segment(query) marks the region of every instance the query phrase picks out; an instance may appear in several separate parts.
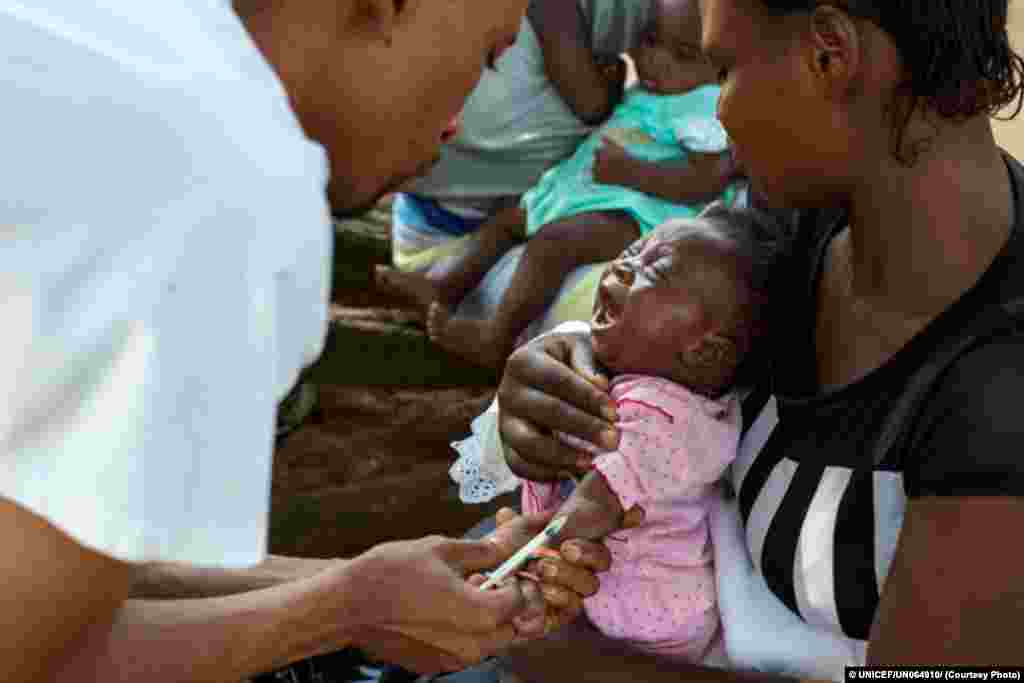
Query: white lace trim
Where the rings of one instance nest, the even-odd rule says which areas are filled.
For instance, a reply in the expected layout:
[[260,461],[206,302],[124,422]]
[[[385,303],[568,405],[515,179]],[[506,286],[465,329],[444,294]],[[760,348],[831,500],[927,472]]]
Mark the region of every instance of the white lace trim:
[[498,428],[498,408],[496,399],[486,411],[473,420],[471,425],[472,433],[467,439],[450,444],[461,455],[448,472],[452,479],[459,484],[459,497],[463,503],[485,503],[500,495],[514,491],[520,485],[520,480],[506,464]]

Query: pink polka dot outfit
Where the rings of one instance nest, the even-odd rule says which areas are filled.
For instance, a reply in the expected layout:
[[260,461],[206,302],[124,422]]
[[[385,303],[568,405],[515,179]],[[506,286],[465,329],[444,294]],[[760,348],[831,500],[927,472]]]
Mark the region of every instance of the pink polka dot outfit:
[[[657,377],[622,375],[614,379],[610,393],[618,408],[621,439],[618,451],[599,454],[594,463],[626,510],[638,503],[646,512],[644,524],[634,529],[616,532],[607,544],[614,559],[610,571],[600,575],[600,591],[583,604],[590,620],[607,636],[627,640],[641,649],[700,662],[716,642],[719,623],[712,556],[709,513],[720,489],[715,485],[737,453],[741,428],[740,403],[733,395],[715,401],[701,396],[678,384]],[[523,482],[523,510],[532,512],[560,507],[566,498],[557,483]],[[562,435],[576,446],[594,452],[592,445]]]

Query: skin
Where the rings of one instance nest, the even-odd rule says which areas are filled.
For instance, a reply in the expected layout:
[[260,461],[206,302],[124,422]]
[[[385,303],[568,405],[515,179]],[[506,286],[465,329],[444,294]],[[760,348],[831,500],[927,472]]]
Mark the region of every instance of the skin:
[[705,84],[715,82],[716,72],[701,53],[701,20],[699,3],[693,0],[659,0],[655,5],[655,24],[642,36],[639,47],[629,52],[634,62],[639,84],[647,90],[657,94],[682,94]]
[[[426,315],[427,331],[432,341],[446,350],[484,367],[500,368],[511,353],[520,334],[549,305],[565,276],[583,264],[609,261],[639,235],[639,225],[623,212],[593,212],[573,215],[545,224],[527,243],[525,253],[492,318],[486,319],[453,316],[453,307],[526,232],[526,214],[520,209],[499,212],[479,229],[472,251],[440,277],[419,273],[401,273],[381,266],[376,270],[376,284],[415,303]],[[595,181],[627,187],[670,201],[686,204],[712,199],[725,189],[734,174],[730,154],[689,154],[685,162],[652,162],[633,157],[616,142],[606,138],[595,156],[593,170]],[[655,21],[634,54],[642,86],[660,95],[682,94],[714,79],[714,70],[700,54],[700,8],[694,0],[661,0],[656,4]],[[551,13],[575,11],[571,3],[546,3]],[[557,70],[559,61],[548,66]]]
[[[722,378],[732,375],[737,355],[726,335],[729,317],[721,313],[736,308],[729,303],[737,296],[728,242],[714,222],[696,219],[670,222],[634,244],[608,266],[598,286],[591,322],[591,340],[594,357],[602,366],[617,374],[642,374],[667,378],[707,395],[719,394],[724,381],[709,389],[707,377]],[[591,470],[555,514],[569,516],[561,537],[598,540],[623,527],[625,509],[603,476]],[[704,302],[714,295],[723,299],[713,308]],[[729,367],[713,367],[709,359],[724,360]],[[642,509],[636,508],[628,512],[643,515]],[[725,345],[727,353],[714,352]]]
[[[327,148],[333,173],[328,194],[337,213],[353,213],[370,206],[383,194],[427,170],[438,157],[440,145],[465,98],[479,78],[482,67],[513,42],[525,9],[524,0],[498,0],[490,3],[366,0],[359,2],[328,2],[321,0],[282,3],[262,0],[249,12],[246,23],[262,52],[273,56],[270,60],[288,89],[291,102],[307,134]],[[457,40],[438,40],[438,36],[458,36]]]
[[[927,137],[931,144],[914,166],[905,166],[892,152],[887,106],[902,72],[898,52],[891,39],[872,23],[855,21],[831,7],[821,7],[813,14],[770,20],[755,0],[702,0],[703,48],[722,75],[719,115],[757,187],[775,203],[809,206],[846,206],[851,225],[831,244],[818,294],[817,365],[822,388],[846,385],[875,369],[978,280],[1008,238],[1012,219],[1011,188],[1007,171],[984,115],[955,124],[919,109],[907,129],[907,145]],[[1022,662],[1017,632],[1024,596],[1019,570],[1024,553],[1018,545],[1001,546],[1000,562],[977,561],[992,554],[984,546],[993,528],[1015,528],[1024,523],[1024,506],[1018,498],[919,498],[908,502],[896,556],[884,589],[868,649],[868,664],[1013,664]],[[588,462],[586,456],[563,447],[541,430],[554,427],[610,448],[615,444],[613,413],[586,337],[561,336],[542,339],[510,357],[499,394],[502,407],[501,428],[513,471],[535,479]],[[507,664],[532,680],[555,679],[554,650],[560,661],[586,662],[588,668],[575,680],[678,680],[681,672],[691,679],[727,680],[735,675],[688,666],[673,673],[670,663],[629,652],[585,630],[520,650]]]
[[[355,644],[376,656],[421,671],[436,671],[461,667],[523,638],[560,626],[580,612],[581,597],[597,590],[594,573],[608,568],[609,556],[602,547],[580,541],[566,543],[542,585],[516,581],[493,591],[479,592],[480,571],[496,566],[541,529],[546,520],[503,513],[501,526],[491,539],[469,542],[436,537],[383,545],[351,560],[308,560],[273,558],[253,570],[206,570],[180,565],[132,566],[87,549],[29,510],[0,498],[0,535],[12,550],[0,559],[0,680],[39,681],[212,681],[239,680],[312,655]],[[428,2],[424,0],[296,1],[242,0],[235,6],[260,49],[277,72],[306,131],[328,149],[334,176],[331,189],[342,208],[363,205],[434,157],[452,115],[474,83],[485,60],[509,42],[524,11],[522,0]]]
[[589,125],[599,125],[609,116],[622,97],[626,72],[616,55],[595,55],[589,44],[589,32],[577,4],[573,2],[551,2],[547,0],[532,0],[529,4],[527,15],[540,43],[546,74],[558,92],[579,119]]
[[[708,387],[708,377],[729,377],[737,355],[728,333],[737,308],[730,303],[740,297],[736,277],[738,262],[726,238],[715,223],[701,219],[670,221],[644,239],[638,240],[607,268],[598,286],[591,323],[591,339],[595,360],[616,374],[631,373],[664,377],[712,396],[721,392],[721,386]],[[726,361],[729,367],[710,367],[712,359]]]

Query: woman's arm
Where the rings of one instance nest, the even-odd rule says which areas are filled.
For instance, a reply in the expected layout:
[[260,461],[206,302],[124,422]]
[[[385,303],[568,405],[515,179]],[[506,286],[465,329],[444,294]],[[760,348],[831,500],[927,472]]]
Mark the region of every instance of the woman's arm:
[[868,650],[869,665],[927,664],[932,665],[1024,665],[1024,651],[1021,647],[1021,623],[1024,616],[1024,545],[1018,536],[1024,525],[1024,500],[1017,497],[929,497],[909,500],[897,550],[885,586]]
[[73,680],[225,681],[241,679],[311,655],[354,644],[391,661],[425,671],[458,668],[509,645],[523,623],[543,625],[545,606],[539,591],[527,581],[482,593],[466,576],[496,566],[544,524],[539,519],[507,524],[495,541],[458,541],[437,537],[380,546],[352,560],[337,562],[312,576],[260,590],[219,598],[156,601],[128,600],[131,567],[88,550],[30,511],[0,498],[0,533],[9,551],[0,556],[0,680],[36,681]]
[[575,0],[531,0],[526,14],[538,37],[544,60],[546,73],[560,95],[577,117],[587,125],[598,125],[606,119],[621,99],[624,85],[624,77],[608,79],[605,68],[594,55],[578,4]]
[[612,140],[605,138],[602,147],[596,151],[593,172],[595,180],[600,183],[625,187],[674,203],[684,204],[708,201],[720,195],[736,175],[737,170],[729,153],[691,153],[686,161],[651,162],[631,156],[626,149]]
[[511,553],[490,541],[458,541],[435,537],[420,540],[381,545],[353,560],[337,562],[311,577],[260,590],[220,598],[125,602],[116,612],[112,623],[99,621],[70,649],[61,669],[63,680],[217,681],[238,680],[300,659],[355,644],[372,654],[423,672],[460,668],[498,650],[515,639],[514,616],[536,619],[545,611],[538,591],[528,584],[516,584],[483,593],[464,579],[467,575],[494,566]]
[[353,623],[345,613],[350,577],[344,574],[327,575],[227,597],[183,600],[128,600],[115,612],[113,622],[93,624],[64,660],[56,681],[202,681],[217,682],[243,679],[313,655],[345,647],[356,635],[345,627]]
[[307,578],[330,566],[335,560],[270,556],[264,562],[254,567],[241,569],[201,568],[181,563],[153,563],[140,566],[133,572],[130,597],[138,599],[185,599],[223,596],[267,588],[298,579]]
[[52,680],[59,662],[90,625],[109,625],[118,607],[127,595],[130,578],[130,567],[81,547],[45,521],[6,499],[0,497],[0,537],[4,541],[0,556],[0,680],[32,683]]

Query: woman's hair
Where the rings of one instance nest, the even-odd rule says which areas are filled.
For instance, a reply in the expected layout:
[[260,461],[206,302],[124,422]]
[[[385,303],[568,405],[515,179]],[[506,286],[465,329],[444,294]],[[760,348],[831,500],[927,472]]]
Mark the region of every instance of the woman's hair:
[[813,11],[818,5],[832,5],[855,17],[871,21],[891,36],[905,66],[906,78],[898,87],[897,96],[909,97],[909,106],[897,110],[903,112],[903,119],[893,126],[893,144],[899,158],[905,129],[918,105],[923,104],[944,118],[962,120],[983,113],[993,115],[1016,102],[1016,108],[1005,118],[1014,118],[1024,105],[1024,59],[1011,48],[1007,29],[1009,0],[837,0],[830,2],[819,0],[758,0],[770,13],[780,15]]
[[737,369],[732,383],[739,386],[749,386],[763,375],[765,363],[770,354],[759,340],[769,327],[768,315],[773,307],[770,303],[772,291],[777,289],[780,273],[793,241],[792,214],[778,215],[754,208],[736,208],[719,201],[711,204],[701,213],[700,218],[713,222],[733,245],[736,253],[745,265],[739,284],[746,292],[747,310],[742,311],[740,328],[734,331],[746,351]]

